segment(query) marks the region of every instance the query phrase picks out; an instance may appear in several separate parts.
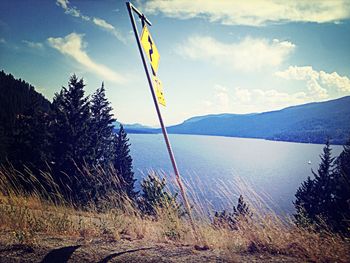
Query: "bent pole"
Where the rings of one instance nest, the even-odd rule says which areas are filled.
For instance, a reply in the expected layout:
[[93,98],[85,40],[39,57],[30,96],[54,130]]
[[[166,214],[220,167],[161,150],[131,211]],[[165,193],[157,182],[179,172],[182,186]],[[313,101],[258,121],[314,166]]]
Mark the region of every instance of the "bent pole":
[[134,11],[139,17],[141,20],[143,26],[145,22],[150,26],[152,25],[150,21],[135,7],[129,2],[126,3],[130,18],[136,40],[141,58],[148,82],[151,93],[161,127],[164,138],[172,165],[175,175],[178,186],[180,190],[185,207],[186,211],[188,214],[193,232],[194,236],[198,241],[198,236],[193,219],[190,206],[185,192],[177,166],[176,162],[171,146],[168,136],[166,128],[163,121],[162,117],[157,100],[154,90],[152,81],[141,45],[138,32],[135,21],[132,11]]

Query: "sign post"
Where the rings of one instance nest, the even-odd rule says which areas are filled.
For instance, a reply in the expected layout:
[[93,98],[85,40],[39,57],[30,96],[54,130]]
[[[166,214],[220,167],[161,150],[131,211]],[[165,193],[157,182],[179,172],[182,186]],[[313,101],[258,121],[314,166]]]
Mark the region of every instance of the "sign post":
[[[165,141],[169,155],[174,171],[177,183],[179,187],[182,196],[186,211],[188,213],[193,233],[196,239],[198,239],[198,237],[193,219],[192,217],[191,210],[181,179],[173,152],[171,146],[168,136],[166,128],[163,121],[157,100],[158,99],[159,103],[165,106],[165,100],[164,100],[162,88],[160,80],[156,77],[156,73],[158,69],[159,61],[160,56],[146,25],[147,23],[150,27],[152,25],[150,21],[146,18],[144,14],[137,9],[129,2],[126,3],[135,36],[142,61],[152,96]],[[143,28],[142,36],[140,41],[138,32],[133,14],[133,11],[138,15],[141,21]],[[142,47],[143,47],[150,61],[152,69],[153,77],[154,81],[152,81],[146,62]],[[157,89],[157,96],[156,96],[153,83],[154,83]]]

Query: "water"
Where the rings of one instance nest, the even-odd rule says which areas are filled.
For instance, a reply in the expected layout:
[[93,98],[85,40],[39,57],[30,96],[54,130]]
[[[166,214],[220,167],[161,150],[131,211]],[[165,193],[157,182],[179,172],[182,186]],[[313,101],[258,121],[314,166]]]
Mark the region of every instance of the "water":
[[[267,140],[193,135],[169,135],[181,175],[187,180],[195,180],[194,186],[201,184],[201,198],[205,197],[210,202],[217,208],[226,205],[219,203],[223,200],[217,196],[218,190],[225,186],[231,193],[230,198],[235,204],[238,194],[244,195],[249,193],[240,193],[238,189],[233,189],[232,182],[239,178],[248,183],[260,195],[268,196],[277,212],[292,213],[294,208],[292,203],[296,190],[308,176],[312,176],[311,169],[317,170],[320,160],[319,156],[322,152],[323,145],[268,141]],[[151,169],[158,171],[162,170],[171,176],[172,168],[163,138],[161,134],[130,134],[131,152],[136,177],[138,181]],[[342,150],[342,146],[332,146],[333,156],[338,156]]]

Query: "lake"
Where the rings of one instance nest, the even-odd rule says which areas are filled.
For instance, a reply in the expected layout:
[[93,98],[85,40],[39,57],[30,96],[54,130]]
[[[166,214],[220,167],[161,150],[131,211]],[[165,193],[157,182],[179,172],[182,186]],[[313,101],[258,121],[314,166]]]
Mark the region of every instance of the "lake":
[[[319,156],[322,152],[323,145],[270,141],[259,139],[253,139],[210,136],[188,135],[169,135],[172,146],[181,176],[190,184],[198,198],[212,205],[215,209],[226,208],[237,202],[238,195],[249,196],[254,191],[260,196],[264,196],[264,201],[273,207],[276,212],[291,213],[295,210],[292,203],[297,188],[308,176],[312,176],[311,169],[317,171],[320,161]],[[162,134],[129,134],[135,175],[138,180],[137,185],[139,185],[140,180],[149,170],[162,171],[167,174],[168,180],[173,180],[173,171]],[[338,156],[342,150],[342,146],[332,146],[333,156]],[[243,188],[241,184],[248,184],[249,191]],[[222,198],[223,194],[227,198]]]

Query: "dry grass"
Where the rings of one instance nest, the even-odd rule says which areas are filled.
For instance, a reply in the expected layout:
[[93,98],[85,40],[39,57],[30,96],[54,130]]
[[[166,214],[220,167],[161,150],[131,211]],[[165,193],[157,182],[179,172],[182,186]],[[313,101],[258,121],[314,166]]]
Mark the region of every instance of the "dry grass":
[[[169,242],[194,245],[198,243],[193,236],[186,217],[179,217],[177,213],[170,208],[159,209],[156,218],[142,216],[129,199],[123,198],[123,208],[117,207],[100,210],[92,204],[88,209],[81,210],[70,204],[64,203],[58,189],[56,193],[48,198],[43,188],[35,181],[35,175],[19,174],[13,169],[0,169],[0,229],[12,231],[14,240],[19,243],[36,244],[36,235],[44,233],[62,236],[79,236],[86,240],[103,236],[106,240],[135,239],[159,242]],[[226,183],[220,193],[222,198],[232,199],[229,193],[235,187],[237,191],[247,193],[250,197],[248,202],[253,211],[254,217],[239,221],[237,230],[232,231],[227,229],[214,227],[211,222],[210,207],[206,204],[206,200],[200,199],[196,193],[199,189],[194,189],[187,185],[192,204],[196,204],[193,209],[195,214],[197,229],[200,235],[200,245],[207,245],[211,248],[225,251],[233,257],[235,253],[245,252],[252,253],[281,254],[298,258],[302,261],[321,262],[350,262],[350,252],[349,240],[330,232],[325,231],[321,233],[315,231],[297,228],[288,217],[277,216],[271,209],[264,207],[264,202],[251,188],[241,181],[235,181],[231,186]],[[26,194],[16,183],[17,176],[24,176],[36,185],[32,194]],[[46,177],[50,180],[50,175],[47,173]]]

